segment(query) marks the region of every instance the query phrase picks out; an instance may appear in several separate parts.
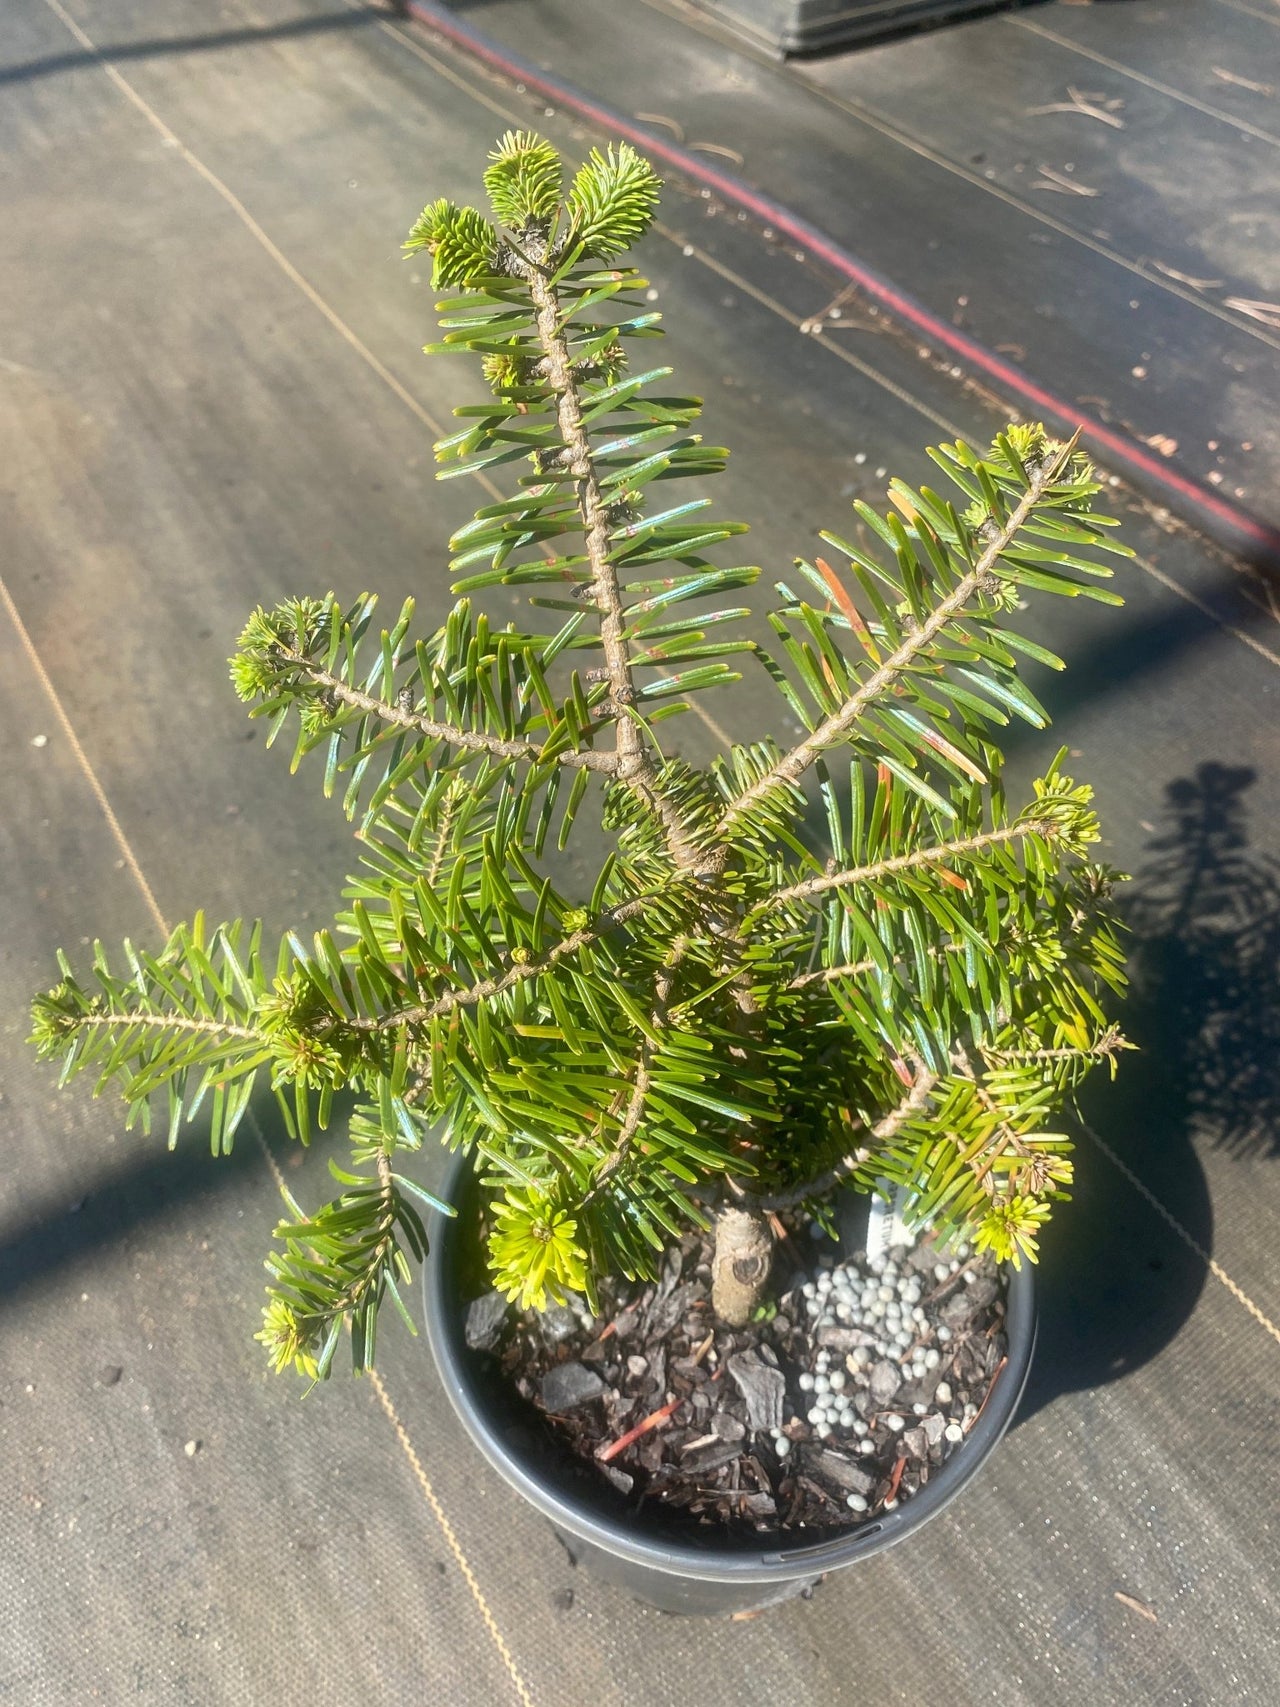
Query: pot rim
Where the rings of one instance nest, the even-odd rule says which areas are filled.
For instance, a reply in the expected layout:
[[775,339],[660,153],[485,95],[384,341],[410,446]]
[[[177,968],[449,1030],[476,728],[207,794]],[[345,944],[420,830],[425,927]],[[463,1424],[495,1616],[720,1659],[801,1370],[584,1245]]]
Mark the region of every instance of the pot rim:
[[[602,1484],[600,1505],[548,1485],[508,1442],[476,1377],[475,1356],[465,1344],[465,1303],[445,1281],[466,1231],[463,1214],[451,1218],[433,1211],[428,1220],[429,1253],[423,1268],[424,1309],[428,1340],[447,1394],[459,1418],[490,1465],[556,1527],[631,1563],[659,1572],[711,1582],[770,1583],[811,1576],[842,1566],[903,1540],[948,1505],[978,1474],[1012,1421],[1030,1371],[1037,1330],[1034,1278],[1029,1264],[1007,1272],[1007,1361],[996,1377],[981,1412],[964,1442],[920,1491],[897,1507],[838,1535],[793,1546],[746,1541],[698,1546],[663,1540],[636,1531],[604,1509],[610,1490]],[[443,1193],[446,1202],[465,1203],[472,1159],[458,1154],[451,1163]]]

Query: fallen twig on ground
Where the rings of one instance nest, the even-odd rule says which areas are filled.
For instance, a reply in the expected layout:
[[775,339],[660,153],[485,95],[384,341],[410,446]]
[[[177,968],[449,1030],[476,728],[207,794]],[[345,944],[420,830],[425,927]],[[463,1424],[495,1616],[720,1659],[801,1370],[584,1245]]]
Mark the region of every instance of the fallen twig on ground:
[[1041,175],[1041,179],[1031,184],[1030,189],[1052,190],[1090,198],[1099,196],[1102,192],[1096,188],[1081,183],[1063,173],[1042,164],[1038,169]]
[[1213,74],[1225,82],[1268,96],[1274,95],[1275,89],[1273,85],[1254,81],[1231,72],[1225,68],[1215,66],[1211,67]]
[[1095,119],[1115,129],[1125,129],[1125,122],[1115,115],[1126,105],[1123,100],[1116,97],[1108,98],[1102,93],[1083,92],[1069,85],[1067,89],[1068,100],[1025,109],[1027,117],[1057,113],[1078,113]]
[[1226,306],[1272,329],[1280,330],[1280,303],[1276,303],[1232,297],[1225,299]]
[[1185,284],[1198,291],[1220,287],[1225,281],[1218,279],[1200,279],[1184,273],[1158,260],[1153,260],[1151,264],[1164,275],[1174,280]]
[[1159,1622],[1158,1616],[1152,1608],[1134,1597],[1122,1591],[1115,1591],[1115,1599],[1130,1609],[1152,1622]]

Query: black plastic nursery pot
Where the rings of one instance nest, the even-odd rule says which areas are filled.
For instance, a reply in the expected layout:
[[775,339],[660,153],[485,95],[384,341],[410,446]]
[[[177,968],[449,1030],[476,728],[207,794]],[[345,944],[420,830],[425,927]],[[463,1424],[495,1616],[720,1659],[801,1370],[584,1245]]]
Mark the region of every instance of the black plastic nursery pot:
[[984,1466],[1012,1419],[1030,1370],[1036,1335],[1035,1283],[1028,1265],[1007,1275],[1007,1361],[996,1377],[986,1403],[964,1442],[919,1492],[896,1508],[822,1541],[792,1543],[769,1537],[733,1537],[657,1508],[638,1511],[590,1467],[551,1440],[530,1408],[485,1355],[469,1349],[464,1332],[468,1303],[488,1287],[478,1235],[480,1198],[469,1158],[457,1157],[451,1167],[442,1195],[459,1210],[456,1219],[434,1214],[429,1225],[430,1251],[424,1274],[425,1315],[429,1342],[449,1398],[472,1439],[495,1470],[549,1520],[573,1559],[598,1577],[667,1612],[719,1617],[761,1609],[803,1594],[830,1573],[856,1564],[913,1534],[953,1500]]

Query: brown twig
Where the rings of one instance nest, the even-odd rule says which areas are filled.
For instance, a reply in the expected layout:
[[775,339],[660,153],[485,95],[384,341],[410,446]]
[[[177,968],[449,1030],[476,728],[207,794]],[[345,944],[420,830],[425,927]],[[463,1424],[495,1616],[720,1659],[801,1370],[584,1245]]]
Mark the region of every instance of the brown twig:
[[614,1336],[617,1330],[617,1324],[616,1320],[609,1323],[585,1349],[582,1354],[584,1358],[590,1358],[601,1349],[610,1338]]
[[883,1499],[883,1503],[896,1499],[907,1460],[905,1454],[897,1458],[890,1479],[889,1485]]
[[664,1424],[682,1401],[677,1396],[661,1408],[652,1412],[638,1424],[613,1442],[596,1449],[595,1456],[600,1463],[607,1463],[648,1433]]

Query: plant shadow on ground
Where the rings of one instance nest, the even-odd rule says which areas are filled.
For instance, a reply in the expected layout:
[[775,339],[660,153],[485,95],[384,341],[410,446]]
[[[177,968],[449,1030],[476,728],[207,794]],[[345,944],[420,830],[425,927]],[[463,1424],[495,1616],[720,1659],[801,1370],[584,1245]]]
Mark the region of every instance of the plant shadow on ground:
[[[199,1120],[183,1128],[175,1153],[166,1151],[162,1134],[147,1147],[139,1143],[126,1159],[94,1168],[89,1154],[78,1195],[68,1201],[60,1196],[34,1206],[28,1218],[0,1229],[0,1302],[12,1306],[23,1296],[53,1284],[63,1270],[73,1271],[125,1246],[133,1236],[146,1237],[153,1226],[168,1229],[184,1218],[196,1219],[221,1196],[252,1178],[261,1188],[264,1251],[271,1227],[287,1213],[276,1192],[263,1148],[255,1139],[254,1122],[287,1176],[303,1159],[303,1149],[289,1140],[273,1097],[260,1092],[251,1101],[252,1118],[241,1127],[230,1155],[211,1157],[207,1124]],[[342,1123],[336,1116],[330,1133],[317,1136],[312,1148],[320,1153],[316,1175],[341,1135]],[[250,1280],[261,1271],[256,1265],[243,1277]]]
[[1129,928],[1132,989],[1119,1018],[1140,1052],[1123,1057],[1115,1085],[1092,1082],[1082,1100],[1084,1122],[1180,1224],[1192,1246],[1087,1135],[1080,1139],[1075,1200],[1055,1218],[1044,1238],[1040,1277],[1040,1342],[1020,1419],[1024,1420],[1061,1393],[1101,1386],[1143,1365],[1171,1341],[1191,1313],[1204,1283],[1212,1240],[1212,1207],[1195,1144],[1211,1144],[1236,1157],[1277,1153],[1276,1121],[1280,1102],[1280,865],[1248,849],[1246,793],[1257,778],[1251,769],[1207,762],[1167,787],[1164,820],[1148,845],[1149,857],[1121,893],[1121,910]]

